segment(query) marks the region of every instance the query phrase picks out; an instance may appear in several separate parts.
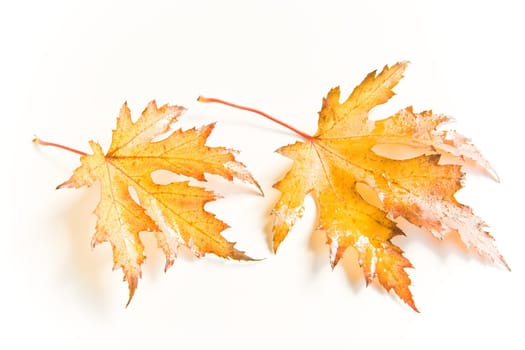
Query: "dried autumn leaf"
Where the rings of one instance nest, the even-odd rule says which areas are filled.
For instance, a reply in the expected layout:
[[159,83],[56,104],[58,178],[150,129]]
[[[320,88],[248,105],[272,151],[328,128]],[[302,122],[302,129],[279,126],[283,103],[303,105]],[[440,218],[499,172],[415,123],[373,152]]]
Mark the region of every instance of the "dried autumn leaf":
[[[204,144],[213,129],[213,124],[184,131],[178,129],[159,141],[154,140],[169,131],[172,124],[184,111],[184,107],[164,105],[159,109],[153,100],[146,108],[136,122],[132,121],[127,103],[121,108],[109,151],[104,155],[99,143],[89,142],[93,153],[81,156],[81,166],[75,170],[73,176],[57,188],[89,186],[99,180],[101,185],[101,199],[95,211],[97,218],[96,231],[93,238],[93,245],[108,241],[112,247],[115,268],[121,268],[129,287],[129,302],[133,296],[141,273],[141,265],[144,261],[143,245],[138,234],[144,231],[153,232],[166,258],[166,269],[172,265],[180,246],[188,247],[197,258],[207,253],[212,253],[220,257],[241,260],[252,259],[240,251],[234,248],[234,244],[226,240],[220,233],[229,226],[204,209],[205,204],[218,198],[214,193],[199,187],[192,186],[187,182],[175,182],[164,185],[155,183],[151,176],[153,172],[162,169],[203,181],[205,173],[219,175],[228,180],[236,178],[258,186],[243,164],[235,160],[233,151],[220,147],[209,147]],[[137,201],[133,199],[130,189],[135,192]]]
[[[492,168],[466,138],[454,133],[436,131],[436,127],[449,118],[427,111],[416,115],[410,107],[389,118],[375,122],[368,119],[368,113],[373,107],[386,102],[394,94],[392,89],[401,79],[407,63],[400,63],[384,68],[381,73],[371,72],[344,102],[340,103],[340,88],[332,89],[324,100],[316,134],[307,140],[283,147],[278,152],[294,160],[291,170],[275,186],[282,194],[274,209],[274,249],[276,250],[297,220],[301,217],[304,197],[311,192],[320,210],[318,228],[327,234],[332,266],[336,265],[348,247],[356,248],[368,284],[376,277],[386,290],[393,289],[399,297],[416,310],[409,286],[411,282],[404,268],[412,266],[403,255],[402,250],[391,242],[392,238],[402,233],[394,221],[399,217],[430,231],[438,238],[457,231],[464,243],[492,261],[506,265],[481,219],[473,214],[470,208],[457,202],[453,195],[461,188],[462,165],[472,161],[493,174]],[[423,150],[425,155],[403,160],[389,159],[374,152],[374,146],[382,144],[405,145]],[[364,184],[374,190],[380,200],[381,207],[374,206],[363,198],[358,190],[357,184]],[[443,153],[454,158],[457,164],[439,164],[440,157]]]
[[[258,113],[296,132],[304,141],[282,147],[277,152],[293,160],[292,167],[274,187],[282,193],[273,210],[273,244],[275,252],[293,226],[303,216],[303,202],[306,195],[311,194],[318,206],[319,217],[316,229],[326,233],[333,268],[350,246],[356,250],[367,284],[376,278],[386,290],[392,290],[405,302],[417,312],[409,286],[411,282],[405,269],[411,267],[402,250],[392,243],[392,238],[402,233],[395,220],[403,218],[441,238],[448,234],[458,232],[465,245],[476,249],[482,256],[508,267],[497,250],[484,222],[472,213],[471,209],[455,200],[454,195],[461,187],[462,166],[475,164],[497,179],[497,175],[473,144],[466,138],[454,132],[435,129],[450,118],[427,111],[415,114],[409,107],[386,119],[374,122],[368,118],[369,110],[388,101],[394,94],[392,89],[401,79],[407,63],[403,62],[384,68],[379,74],[372,71],[342,104],[339,87],[332,89],[324,100],[315,135],[310,136],[262,112],[220,100],[200,97],[201,102],[217,102]],[[389,158],[384,150],[392,146],[410,148],[414,155],[399,159]],[[455,164],[440,164],[443,155]],[[375,193],[376,201],[366,198],[366,192]]]

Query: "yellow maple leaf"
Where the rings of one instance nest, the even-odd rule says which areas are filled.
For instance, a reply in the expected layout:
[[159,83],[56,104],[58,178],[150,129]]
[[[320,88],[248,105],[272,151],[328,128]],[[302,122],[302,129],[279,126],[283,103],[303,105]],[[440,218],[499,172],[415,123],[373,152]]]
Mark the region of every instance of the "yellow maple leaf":
[[[348,247],[357,250],[359,264],[363,269],[367,284],[376,278],[386,290],[392,290],[417,312],[410,289],[410,279],[405,269],[411,266],[400,248],[392,243],[392,238],[403,233],[395,221],[402,218],[433,233],[438,238],[456,231],[468,247],[472,247],[489,260],[508,266],[496,248],[484,222],[472,213],[471,209],[455,200],[454,195],[461,187],[462,166],[476,164],[497,179],[495,172],[472,143],[464,137],[452,131],[436,131],[436,127],[450,118],[427,111],[415,114],[409,107],[386,119],[374,122],[367,117],[373,107],[388,101],[394,94],[392,89],[401,79],[407,63],[403,62],[387,67],[379,73],[373,70],[342,104],[339,87],[332,89],[324,100],[319,116],[317,133],[310,136],[260,111],[216,99],[200,97],[201,102],[217,102],[258,113],[294,131],[304,140],[282,147],[277,152],[293,160],[291,168],[274,187],[282,193],[273,210],[273,244],[275,252],[293,226],[302,217],[304,197],[311,193],[318,207],[319,217],[316,229],[326,233],[332,267],[336,265]],[[409,147],[413,154],[400,160],[385,154],[385,150],[394,146]],[[440,164],[441,156],[446,156],[453,164]],[[372,192],[376,198],[368,199],[365,192]]]
[[[172,265],[180,246],[188,247],[197,258],[209,252],[221,257],[242,260],[252,259],[240,251],[234,248],[234,244],[226,240],[220,233],[229,226],[204,209],[205,204],[218,198],[214,193],[199,187],[192,186],[187,182],[175,182],[163,185],[155,183],[151,176],[153,172],[161,169],[203,181],[205,173],[220,175],[229,180],[237,178],[260,187],[242,164],[236,161],[232,150],[220,147],[209,147],[204,144],[214,127],[213,123],[197,129],[175,131],[159,141],[155,140],[170,131],[170,126],[184,111],[183,107],[165,105],[159,108],[153,100],[146,108],[136,122],[132,121],[127,104],[122,107],[108,152],[104,155],[99,143],[89,142],[93,153],[81,156],[81,166],[77,168],[71,178],[57,188],[89,186],[99,180],[101,185],[101,199],[95,211],[97,218],[96,231],[93,238],[93,245],[108,241],[112,247],[115,268],[121,268],[129,287],[129,302],[133,296],[141,273],[141,265],[144,261],[143,245],[138,234],[144,231],[153,232],[166,258],[166,269]],[[134,200],[129,188],[137,195]]]

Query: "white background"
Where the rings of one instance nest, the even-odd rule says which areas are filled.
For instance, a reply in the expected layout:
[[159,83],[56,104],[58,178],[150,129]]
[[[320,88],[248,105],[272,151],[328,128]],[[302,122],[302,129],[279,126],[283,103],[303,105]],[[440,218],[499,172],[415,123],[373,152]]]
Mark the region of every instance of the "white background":
[[[4,1],[0,6],[0,78],[2,177],[1,281],[0,310],[2,348],[151,348],[271,349],[276,348],[402,348],[406,349],[491,348],[523,348],[524,277],[523,180],[523,32],[523,12],[518,1],[194,1],[48,1]],[[384,117],[407,105],[455,116],[454,128],[472,138],[502,176],[500,185],[478,175],[469,176],[458,198],[486,220],[513,272],[489,265],[451,240],[438,242],[426,234],[395,238],[416,268],[410,271],[418,314],[374,284],[367,288],[356,268],[331,270],[322,237],[310,234],[315,218],[315,206],[308,198],[306,215],[274,256],[268,248],[268,214],[279,193],[270,186],[283,175],[290,162],[272,151],[298,139],[286,130],[259,117],[218,106],[198,104],[198,94],[223,98],[260,108],[307,132],[314,132],[322,98],[332,86],[340,85],[345,96],[370,71],[400,60],[412,61],[391,102],[373,112]],[[210,183],[226,197],[206,207],[233,227],[223,234],[254,257],[266,259],[257,263],[226,262],[210,257],[198,260],[184,254],[165,275],[162,271],[164,261],[153,240],[145,239],[147,259],[135,298],[126,309],[127,288],[120,271],[113,271],[110,245],[89,248],[95,220],[92,214],[98,198],[97,188],[54,191],[55,186],[67,178],[79,163],[76,155],[50,148],[36,148],[31,142],[33,135],[87,151],[90,138],[107,148],[119,108],[127,100],[135,116],[153,99],[190,108],[182,121],[185,126],[219,121],[209,143],[242,149],[239,158],[247,164],[266,192],[265,198],[255,195],[251,187],[240,183],[226,184],[213,176]],[[356,256],[349,255],[341,265],[351,266]]]

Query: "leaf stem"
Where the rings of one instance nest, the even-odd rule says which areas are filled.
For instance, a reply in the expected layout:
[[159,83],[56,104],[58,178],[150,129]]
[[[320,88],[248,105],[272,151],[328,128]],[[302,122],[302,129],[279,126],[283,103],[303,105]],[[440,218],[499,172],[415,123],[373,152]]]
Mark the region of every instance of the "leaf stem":
[[249,107],[236,104],[219,99],[215,98],[210,98],[202,96],[199,96],[197,101],[205,103],[217,103],[232,107],[238,109],[248,111],[262,116],[292,131],[302,138],[307,141],[311,140],[313,137],[306,133],[268,114],[254,108]]
[[32,141],[37,144],[43,146],[50,146],[66,150],[80,155],[83,156],[88,155],[85,152],[69,147],[59,144],[45,141],[37,137],[35,137]]

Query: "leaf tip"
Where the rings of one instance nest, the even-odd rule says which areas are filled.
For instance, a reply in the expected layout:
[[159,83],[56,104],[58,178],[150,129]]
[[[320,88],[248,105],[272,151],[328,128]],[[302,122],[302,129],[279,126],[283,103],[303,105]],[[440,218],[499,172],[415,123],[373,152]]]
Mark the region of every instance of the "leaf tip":
[[499,261],[498,262],[505,268],[510,272],[512,272],[511,268],[510,267],[506,261],[503,257],[503,256],[500,255],[499,257]]
[[69,187],[69,181],[66,181],[62,183],[58,185],[57,185],[55,189],[58,190],[64,188]]
[[274,239],[272,245],[272,249],[274,254],[276,254],[279,248],[281,242],[276,240],[277,239]]
[[[331,250],[330,255],[330,264],[332,271],[333,271],[339,262],[342,257],[343,253],[344,252],[340,249],[336,248],[336,249],[333,253]],[[330,247],[331,249],[331,246]]]
[[166,258],[165,266],[164,268],[164,272],[166,273],[168,269],[172,266],[173,266],[175,259],[173,258]]
[[138,275],[134,274],[130,275],[125,275],[124,280],[128,282],[129,296],[128,300],[125,307],[127,308],[129,305],[134,295],[138,285],[138,279],[141,275],[139,270]]
[[125,306],[125,308],[129,308],[127,307],[129,306],[134,294],[135,290],[131,291],[130,289],[129,296],[128,300]]
[[421,313],[419,309],[416,306],[412,298],[411,298],[409,302],[407,301],[405,301],[409,307],[410,306],[413,310],[414,311],[418,313]]
[[402,300],[412,309],[416,312],[421,313],[415,304],[412,293],[411,292],[408,287],[407,285],[406,288],[398,288],[394,287],[393,289],[395,293]]
[[256,259],[249,256],[243,251],[237,250],[235,249],[231,256],[231,259],[234,259],[240,261],[259,261],[262,259]]
[[492,166],[489,166],[489,167],[486,171],[491,179],[495,181],[497,183],[501,183],[501,179],[497,172],[496,171]]

